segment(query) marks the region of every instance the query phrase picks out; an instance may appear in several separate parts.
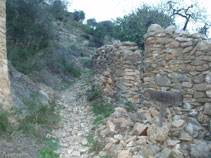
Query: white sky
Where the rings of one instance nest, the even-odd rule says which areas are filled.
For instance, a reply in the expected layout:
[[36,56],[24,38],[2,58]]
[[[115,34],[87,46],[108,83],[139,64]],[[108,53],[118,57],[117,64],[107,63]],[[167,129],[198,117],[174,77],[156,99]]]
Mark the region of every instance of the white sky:
[[[86,15],[86,19],[93,18],[94,18],[98,21],[111,20],[116,18],[117,17],[122,17],[126,14],[130,13],[133,10],[140,7],[141,4],[144,3],[151,5],[155,5],[159,3],[162,0],[69,0],[71,4],[70,3],[69,11],[79,10],[83,10],[84,11]],[[206,8],[210,15],[211,13],[211,0],[198,0],[201,6]],[[192,1],[190,0],[182,0],[185,2]]]
[[[70,6],[68,10],[72,12],[72,11],[77,10],[83,10],[85,13],[86,19],[95,18],[98,22],[101,21],[116,19],[118,17],[122,17],[127,14],[131,13],[134,10],[140,7],[143,3],[156,6],[157,5],[164,0],[69,0],[70,2]],[[195,0],[199,2],[200,8],[205,8],[207,11],[209,19],[211,19],[211,0]],[[182,29],[182,25],[179,24],[184,24],[184,20],[183,18],[178,18],[176,21],[178,27],[179,25],[179,29]],[[191,32],[195,32],[197,27],[196,26],[196,25],[189,24],[187,29]],[[177,0],[183,2],[186,4],[190,4],[193,0]],[[211,30],[210,32],[210,37],[211,35]]]

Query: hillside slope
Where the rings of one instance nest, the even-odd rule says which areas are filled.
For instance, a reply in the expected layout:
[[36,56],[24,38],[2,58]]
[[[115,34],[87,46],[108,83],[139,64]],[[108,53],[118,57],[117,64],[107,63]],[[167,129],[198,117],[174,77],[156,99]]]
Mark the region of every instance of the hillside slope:
[[[57,39],[51,41],[48,47],[37,52],[32,52],[12,45],[8,45],[9,73],[11,84],[11,89],[14,105],[14,112],[12,115],[16,118],[18,122],[15,121],[15,129],[12,134],[8,132],[8,134],[5,138],[10,137],[10,142],[2,137],[0,140],[0,158],[8,155],[13,158],[21,157],[28,158],[28,157],[33,158],[37,157],[38,151],[47,148],[46,143],[51,140],[45,138],[47,133],[49,133],[52,128],[57,128],[54,119],[58,117],[57,110],[48,112],[46,109],[51,111],[51,106],[56,109],[61,108],[59,101],[61,98],[61,92],[70,87],[85,73],[90,70],[87,68],[91,66],[91,55],[95,52],[96,48],[93,43],[93,37],[84,31],[85,26],[75,21],[70,20],[64,21],[55,20],[54,24],[55,32]],[[40,123],[38,117],[46,122],[40,124]]]

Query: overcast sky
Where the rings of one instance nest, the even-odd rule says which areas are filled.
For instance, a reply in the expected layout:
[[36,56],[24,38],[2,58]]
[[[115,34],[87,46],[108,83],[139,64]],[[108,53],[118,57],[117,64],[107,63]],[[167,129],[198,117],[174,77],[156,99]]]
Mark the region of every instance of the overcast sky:
[[[69,0],[70,2],[70,6],[68,10],[72,12],[72,11],[77,10],[83,10],[85,13],[86,19],[95,18],[97,21],[114,20],[118,17],[122,17],[130,13],[134,10],[140,7],[143,3],[148,4],[151,6],[155,6],[159,4],[162,1],[166,1],[164,0]],[[211,0],[194,0],[199,3],[200,7],[201,8],[205,8],[207,11],[209,19],[211,19]],[[204,25],[190,23],[188,26],[188,30],[192,33],[196,32],[196,28],[198,27],[202,27]],[[176,23],[180,30],[181,29],[182,29],[184,22],[184,18],[181,18],[181,17],[176,19]],[[178,0],[185,4],[192,4],[193,0]],[[209,31],[210,33],[209,37],[210,35],[211,37],[211,31]]]
[[[84,11],[86,15],[86,19],[93,18],[94,18],[98,21],[111,20],[116,18],[117,17],[122,17],[126,14],[130,13],[133,10],[139,7],[140,7],[141,4],[146,3],[150,5],[156,5],[162,0],[69,0],[71,4],[69,8],[70,11],[78,10],[82,10]],[[201,6],[206,8],[210,15],[211,13],[211,0],[198,0]],[[187,2],[192,0],[183,0],[183,2]]]

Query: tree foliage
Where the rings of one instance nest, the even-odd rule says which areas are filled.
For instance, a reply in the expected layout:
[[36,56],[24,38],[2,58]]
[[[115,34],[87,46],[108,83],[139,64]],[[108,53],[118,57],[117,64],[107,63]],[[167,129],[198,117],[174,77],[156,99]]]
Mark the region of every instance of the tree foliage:
[[7,11],[6,9],[7,17],[7,41],[9,44],[13,44],[22,46],[22,47],[30,49],[37,50],[44,47],[48,45],[49,40],[53,38],[53,30],[51,26],[51,22],[49,18],[48,13],[45,9],[41,4],[43,3],[43,0],[7,0],[6,7],[7,5]]
[[198,31],[208,36],[208,33],[211,23],[208,16],[209,16],[206,9],[202,7],[202,5],[197,2],[199,1],[195,0],[189,0],[184,2],[183,0],[164,0],[160,5],[159,7],[167,14],[171,16],[175,21],[178,27],[184,30],[189,31]]
[[211,23],[205,23],[203,27],[200,27],[197,29],[199,33],[200,33],[204,35],[208,38],[210,38],[209,35],[210,31],[209,31],[211,24]]
[[97,22],[95,18],[92,18],[87,20],[87,25],[93,28],[95,28],[97,26]]
[[167,11],[170,16],[174,18],[179,17],[183,18],[184,19],[183,30],[187,30],[188,24],[191,23],[199,23],[197,22],[203,23],[207,23],[206,14],[207,14],[205,9],[202,9],[198,3],[199,2],[193,1],[190,2],[192,3],[184,3],[184,1],[182,1],[168,0],[166,5],[167,7]]
[[161,25],[162,27],[166,27],[172,24],[173,24],[173,19],[162,11],[157,8],[152,8],[149,6],[143,5],[143,6],[132,13],[123,17],[124,18],[117,18],[117,20],[115,22],[115,30],[113,34],[114,37],[121,40],[122,41],[132,41],[136,42],[139,46],[143,48],[144,36],[144,35],[147,31],[148,27],[152,24],[156,24],[154,23]]
[[85,13],[82,11],[76,11],[78,10],[74,11],[74,12],[70,14],[70,17],[74,20],[79,22],[83,22],[83,21],[85,18]]
[[89,19],[88,21],[87,19],[87,24],[90,28],[87,33],[91,34],[93,36],[96,48],[97,47],[99,47],[103,45],[104,44],[104,40],[105,36],[108,36],[113,37],[113,33],[115,28],[115,26],[113,22],[108,20],[109,21],[102,21],[97,23],[95,19]]
[[67,3],[64,2],[66,1],[56,0],[52,2],[51,7],[50,9],[53,16],[58,20],[63,20],[64,17],[67,11],[66,12],[67,7]]

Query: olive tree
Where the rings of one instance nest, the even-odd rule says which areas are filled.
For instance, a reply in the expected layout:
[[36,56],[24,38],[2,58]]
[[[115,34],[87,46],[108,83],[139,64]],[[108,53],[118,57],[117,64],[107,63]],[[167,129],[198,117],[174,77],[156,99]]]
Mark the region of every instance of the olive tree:
[[115,23],[115,30],[113,34],[115,38],[119,39],[122,41],[127,41],[127,40],[136,42],[139,46],[143,48],[144,44],[144,35],[147,31],[148,27],[152,24],[156,24],[154,23],[161,25],[162,27],[166,27],[169,25],[173,24],[173,19],[168,15],[158,8],[153,8],[149,6],[145,5],[142,6],[135,11],[130,14],[125,16],[122,18],[116,18],[118,19],[114,21]]
[[210,25],[210,21],[209,23],[207,16],[207,12],[206,9],[201,7],[199,3],[195,0],[185,2],[182,0],[167,0],[167,1],[163,3],[163,7],[167,14],[171,15],[169,16],[171,17],[178,20],[180,18],[183,22],[181,23],[180,21],[180,25],[182,25],[182,29],[184,30],[188,30],[188,27],[190,30],[190,27],[198,27],[203,28],[206,30],[205,28]]

